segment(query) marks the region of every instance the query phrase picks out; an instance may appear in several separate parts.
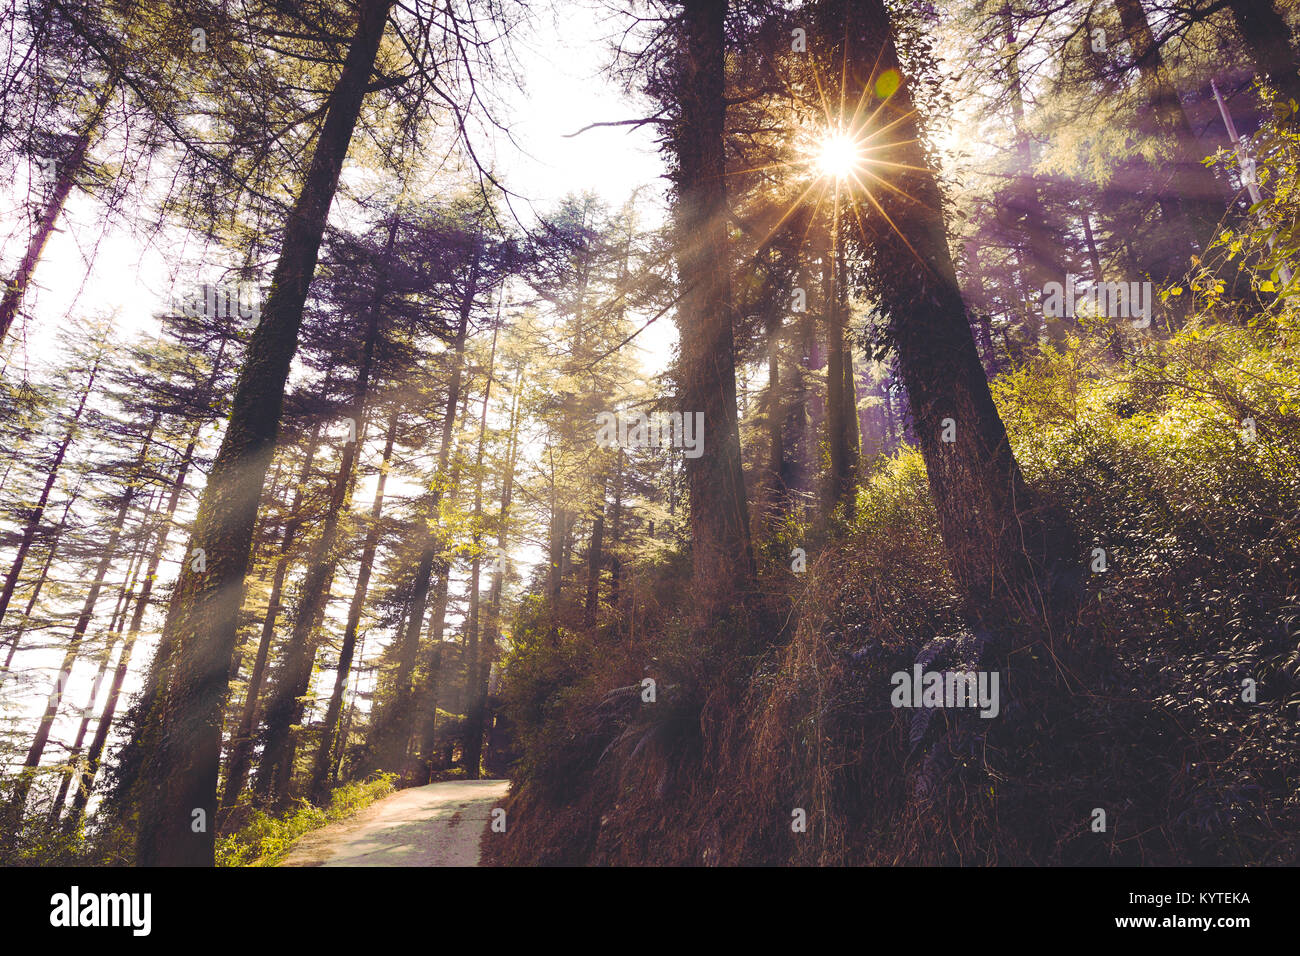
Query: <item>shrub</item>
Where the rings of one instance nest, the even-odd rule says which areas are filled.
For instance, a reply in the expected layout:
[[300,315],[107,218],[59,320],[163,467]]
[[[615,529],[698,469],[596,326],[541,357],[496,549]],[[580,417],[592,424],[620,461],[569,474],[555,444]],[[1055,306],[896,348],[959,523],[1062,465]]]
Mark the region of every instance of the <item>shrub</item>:
[[329,806],[325,808],[316,807],[303,798],[297,806],[278,816],[272,816],[260,810],[254,811],[248,822],[235,833],[219,837],[216,844],[216,865],[221,866],[275,866],[282,860],[297,839],[308,832],[349,816],[394,791],[393,774],[380,774],[375,779],[342,785],[331,792]]
[[[909,668],[927,642],[963,627],[920,454],[906,448],[878,465],[858,493],[856,519],[809,552],[806,574],[790,574],[787,556],[801,529],[779,523],[759,545],[767,613],[729,625],[748,634],[713,641],[689,638],[683,623],[686,564],[660,567],[653,601],[659,612],[628,641],[576,627],[551,641],[526,620],[505,677],[524,755],[511,799],[512,832],[493,858],[510,863],[1092,864],[1281,863],[1296,857],[1300,775],[1295,763],[1300,689],[1300,342],[1279,319],[1240,326],[1196,326],[1148,343],[1121,363],[1099,346],[1076,340],[1002,376],[993,389],[1019,460],[1035,493],[1070,519],[1090,566],[1094,547],[1105,552],[1105,571],[1091,572],[1071,643],[1011,664],[1010,704],[995,721],[955,721],[929,752],[910,747],[911,714],[888,706],[889,674]],[[637,680],[650,664],[681,687],[664,705],[618,708],[608,691]],[[793,809],[807,813],[808,833],[791,831]],[[1096,807],[1107,810],[1106,833],[1089,828]],[[1242,700],[1246,680],[1255,682],[1256,702]]]

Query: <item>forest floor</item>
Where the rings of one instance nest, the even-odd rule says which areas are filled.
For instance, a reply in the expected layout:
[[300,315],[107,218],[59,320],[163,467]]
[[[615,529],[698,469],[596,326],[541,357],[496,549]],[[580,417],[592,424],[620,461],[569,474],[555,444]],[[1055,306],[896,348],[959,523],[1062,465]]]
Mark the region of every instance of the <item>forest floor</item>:
[[406,867],[445,866],[477,866],[480,858],[479,842],[489,820],[492,808],[503,802],[510,784],[508,780],[456,780],[401,790],[364,808],[354,816],[306,834],[286,856],[281,866],[383,866]]

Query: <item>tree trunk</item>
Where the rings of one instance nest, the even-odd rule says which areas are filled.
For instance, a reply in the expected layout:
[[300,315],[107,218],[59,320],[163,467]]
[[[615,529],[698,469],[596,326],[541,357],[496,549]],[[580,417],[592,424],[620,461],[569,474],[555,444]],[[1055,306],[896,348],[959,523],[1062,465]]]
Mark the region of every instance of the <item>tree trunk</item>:
[[81,396],[68,430],[55,455],[47,472],[46,480],[37,502],[23,531],[15,557],[6,576],[0,595],[0,620],[4,616],[20,577],[26,557],[38,530],[50,495],[67,451],[74,439],[80,419],[92,390],[100,364],[97,360],[89,376],[86,387]]
[[623,448],[616,449],[616,460],[614,484],[614,498],[611,511],[611,533],[608,551],[611,568],[610,602],[617,615],[619,607],[623,565],[618,550],[622,538],[624,481],[624,459]]
[[[441,687],[443,645],[448,607],[451,566],[440,554],[435,558],[436,576],[433,588],[428,631],[425,644],[429,651],[423,686],[418,690],[412,681],[402,702],[403,708],[399,724],[400,742],[404,748],[400,762],[408,778],[417,779],[419,775],[418,765],[429,751],[422,744],[436,739],[438,701]],[[458,494],[461,474],[460,461],[453,461],[445,495],[453,502]],[[462,421],[467,415],[468,390],[461,408]],[[407,664],[408,672],[413,674],[414,656]],[[417,706],[417,692],[423,705]],[[414,655],[416,648],[412,647],[410,652]]]
[[781,396],[780,365],[780,351],[782,324],[781,312],[774,308],[767,326],[767,346],[768,378],[765,403],[768,435],[768,480],[771,492],[770,507],[774,517],[782,511],[786,495],[784,464],[785,453],[784,440],[785,411]]
[[305,181],[286,226],[270,292],[234,391],[230,420],[195,519],[191,546],[206,551],[206,572],[185,566],[177,589],[178,597],[165,628],[174,633],[178,651],[166,697],[158,750],[147,773],[158,784],[141,811],[136,860],[141,865],[213,865],[216,799],[221,746],[221,721],[253,531],[264,478],[272,455],[282,413],[284,388],[297,344],[304,305],[331,204],[385,26],[392,0],[361,0],[358,25],[333,91]]
[[[470,779],[479,779],[484,727],[484,713],[478,688],[479,682],[480,658],[489,660],[490,654],[481,651],[484,642],[481,636],[480,605],[481,541],[479,531],[481,526],[483,473],[486,442],[486,419],[492,384],[499,327],[494,326],[480,415],[480,429],[476,454],[474,514],[474,555],[471,562],[468,629],[469,647],[465,669],[466,691],[466,727],[463,748],[463,764]],[[588,598],[590,603],[593,594],[589,589]],[[588,604],[588,614],[595,610]]]
[[246,785],[253,752],[261,692],[285,583],[292,556],[292,546],[304,522],[301,511],[312,468],[319,445],[320,422],[316,420],[313,425],[290,510],[290,517],[286,522],[269,593],[267,607],[262,625],[258,647],[247,685],[238,728],[231,741],[225,783],[221,794],[220,811],[223,815],[236,805]]
[[355,426],[353,440],[346,442],[321,532],[309,558],[306,575],[300,590],[298,616],[283,655],[282,667],[275,684],[269,691],[265,724],[265,747],[258,773],[268,779],[275,804],[282,805],[288,796],[296,746],[291,727],[302,718],[302,698],[309,690],[320,625],[330,594],[330,586],[338,563],[336,548],[339,517],[347,511],[359,450],[364,442],[365,416],[375,352],[380,336],[381,316],[398,224],[395,217],[390,225],[386,246],[368,307],[362,353],[348,413]]
[[[377,717],[374,730],[376,766],[387,768],[403,768],[413,725],[421,720],[414,705],[415,689],[412,684],[419,647],[419,638],[427,605],[430,585],[436,566],[440,574],[439,588],[447,587],[445,562],[439,559],[443,540],[438,532],[426,530],[414,577],[411,612],[398,649],[398,665],[394,680],[394,699]],[[454,437],[454,427],[460,402],[464,354],[471,312],[479,290],[482,251],[481,246],[475,254],[460,305],[458,325],[453,347],[452,370],[440,439],[439,454],[429,513],[436,515],[444,493],[444,482],[453,488],[459,481],[453,474],[448,481]],[[435,616],[441,613],[435,600]]]
[[964,244],[968,269],[967,301],[971,302],[976,322],[979,349],[988,375],[992,375],[997,371],[998,365],[993,343],[991,322],[992,304],[982,281],[983,271],[980,263],[979,248],[973,240]]
[[381,527],[380,521],[387,477],[399,421],[399,408],[395,405],[390,413],[382,458],[370,515],[370,523],[363,546],[356,583],[346,622],[334,687],[314,760],[309,791],[314,802],[321,804],[328,798],[328,785],[338,723],[357,638],[357,634],[380,537]]
[[562,590],[562,529],[565,522],[563,510],[559,504],[559,495],[553,468],[550,480],[550,506],[549,510],[547,592],[551,622],[552,640],[556,639],[558,632],[557,612]]
[[518,410],[519,402],[518,385],[523,369],[516,379],[516,389],[512,406],[507,467],[503,483],[498,521],[497,552],[499,557],[493,576],[484,631],[485,637],[477,691],[477,700],[473,703],[479,715],[480,725],[484,731],[490,729],[485,726],[488,710],[488,683],[497,645],[501,605],[506,575],[505,555],[508,543],[515,462],[518,450]]
[[[331,777],[332,785],[337,785],[342,762],[345,754],[347,742],[353,725],[356,709],[356,704],[362,667],[354,668],[355,675],[347,713],[336,741],[335,750],[331,757]],[[358,661],[364,660],[365,635],[362,635],[358,642],[356,657]]]
[[677,264],[682,293],[677,309],[680,343],[680,403],[683,416],[703,413],[704,454],[686,462],[690,499],[695,624],[706,627],[723,617],[750,589],[755,573],[737,419],[735,366],[730,283],[724,150],[725,104],[724,73],[726,0],[688,0],[683,6],[684,54],[678,81],[679,120],[670,135],[675,157]]
[[[1026,129],[1023,85],[1019,60],[1019,49],[1012,14],[1012,4],[1006,3],[1001,12],[1005,46],[1004,55],[1013,128],[1015,133],[1018,170],[1000,204],[1000,215],[1024,237],[1017,248],[1030,292],[1030,308],[1034,310],[1036,327],[1041,310],[1037,298],[1051,281],[1064,281],[1066,276],[1065,254],[1059,233],[1051,227],[1041,194],[1039,180],[1035,173],[1037,158],[1033,140]],[[1064,340],[1064,320],[1050,318],[1044,323],[1050,340],[1059,346]],[[1037,340],[1036,329],[1033,338]]]
[[42,758],[73,667],[77,659],[82,641],[89,627],[99,595],[109,568],[116,557],[121,534],[136,493],[135,483],[143,472],[147,457],[161,414],[155,411],[151,423],[142,442],[141,450],[133,468],[120,504],[110,524],[111,530],[95,569],[91,584],[71,633],[55,683],[47,699],[46,707],[25,759],[23,771],[11,794],[7,810],[16,827],[20,822],[36,769]]
[[0,343],[4,340],[18,313],[19,308],[44,249],[66,204],[77,174],[81,169],[93,135],[115,86],[114,81],[110,80],[99,97],[90,116],[68,155],[57,162],[58,173],[52,192],[14,277],[6,283],[4,295],[0,300]]
[[[153,534],[146,532],[138,541],[130,560],[127,573],[120,588],[117,604],[110,619],[100,663],[72,745],[69,751],[68,765],[62,776],[57,795],[51,806],[49,821],[51,825],[57,824],[72,780],[76,776],[79,760],[97,700],[115,648],[122,635],[126,614],[140,579],[139,574],[144,552]],[[152,514],[156,503],[151,502],[146,514]]]
[[1081,223],[1084,231],[1085,243],[1088,253],[1090,265],[1093,273],[1094,282],[1099,283],[1103,281],[1102,268],[1098,249],[1092,228],[1090,215],[1086,210],[1081,213]]
[[[414,720],[419,726],[416,755],[414,763],[427,768],[429,756],[434,750],[437,731],[437,714],[441,684],[443,647],[448,606],[449,576],[450,569],[445,561],[440,561],[433,591],[432,608],[426,642],[429,652],[421,698],[422,704],[415,712]],[[420,768],[413,765],[406,768],[415,780],[419,778]],[[409,741],[410,733],[402,739]]]
[[64,531],[66,527],[69,514],[79,498],[79,485],[66,502],[62,516],[51,537],[41,569],[37,576],[23,613],[22,621],[15,630],[3,666],[0,666],[0,686],[11,669],[13,659],[20,645],[23,636],[30,622],[31,615],[46,581]]
[[[950,569],[963,595],[968,619],[1007,645],[1007,629],[1024,625],[1037,640],[1072,618],[1071,591],[1058,585],[1073,584],[1080,557],[1062,521],[1038,511],[1013,454],[977,354],[948,246],[937,178],[919,145],[919,129],[906,80],[881,110],[880,125],[894,122],[890,160],[900,165],[896,188],[876,197],[884,211],[867,222],[875,229],[875,266],[881,287],[879,307],[888,320],[910,406],[915,435],[923,455]],[[901,71],[889,16],[882,0],[857,0],[836,6],[851,21],[843,32],[857,45],[856,62],[868,69]],[[875,207],[864,203],[864,218]]]
[[830,473],[828,481],[827,513],[842,505],[848,518],[853,518],[855,481],[857,473],[860,445],[856,422],[856,403],[850,356],[845,338],[846,303],[842,294],[843,278],[840,261],[839,223],[837,215],[831,226],[831,237],[824,260],[823,281],[828,332],[827,399],[827,438],[830,454]]
[[861,466],[862,437],[857,398],[857,384],[851,344],[847,340],[844,347],[842,400],[845,407],[845,442],[848,460],[847,476],[849,484],[845,499],[847,516],[851,518],[855,515],[855,489]]
[[[163,522],[145,574],[144,581],[129,623],[126,636],[104,708],[99,719],[68,818],[65,822],[65,831],[72,832],[78,826],[90,797],[102,756],[114,718],[133,652],[151,596],[179,502],[198,443],[203,422],[196,422],[189,441],[180,461],[163,514]],[[208,387],[215,382],[218,370],[215,366]]]
[[[798,319],[797,330],[798,356],[794,371],[793,392],[791,400],[793,423],[791,430],[794,437],[793,460],[790,469],[790,487],[798,493],[805,506],[815,488],[817,468],[820,457],[818,449],[822,402],[820,389],[816,388],[814,374],[820,360],[813,312],[806,312]],[[801,288],[807,288],[808,281],[805,276],[801,281]]]
[[1141,0],[1114,0],[1140,74],[1147,88],[1148,99],[1160,130],[1173,141],[1172,171],[1155,190],[1164,218],[1179,224],[1177,237],[1184,245],[1167,262],[1159,279],[1166,280],[1182,273],[1187,267],[1189,257],[1205,247],[1226,209],[1228,197],[1210,170],[1201,163],[1203,149],[1199,147],[1151,29]]
[[601,573],[604,562],[603,545],[604,527],[605,521],[602,501],[602,510],[594,518],[588,557],[587,581],[584,612],[584,624],[589,627],[595,625],[599,604],[599,585]]
[[466,625],[466,650],[464,668],[464,690],[466,714],[464,736],[462,744],[462,764],[469,779],[479,779],[480,773],[482,722],[481,715],[476,714],[476,701],[477,673],[479,665],[480,596],[479,591],[481,562],[477,552],[471,562],[469,588],[469,607]]

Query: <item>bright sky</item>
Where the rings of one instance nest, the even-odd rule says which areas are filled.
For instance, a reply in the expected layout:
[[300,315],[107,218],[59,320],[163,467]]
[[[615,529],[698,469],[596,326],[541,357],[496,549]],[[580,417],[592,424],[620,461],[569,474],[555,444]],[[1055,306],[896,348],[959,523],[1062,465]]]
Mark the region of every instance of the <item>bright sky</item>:
[[[642,226],[659,224],[667,190],[664,166],[654,143],[654,127],[600,127],[569,137],[591,123],[633,119],[646,115],[646,105],[622,94],[615,82],[601,74],[610,57],[610,42],[626,29],[626,20],[611,18],[591,4],[570,0],[560,5],[566,13],[557,21],[548,13],[539,13],[529,32],[516,40],[520,72],[529,87],[514,108],[511,127],[514,140],[527,150],[527,154],[500,141],[497,155],[511,188],[531,200],[536,210],[544,212],[567,194],[594,190],[613,208],[623,203],[640,187]],[[636,341],[644,351],[643,360],[655,370],[666,367],[676,335],[671,321],[666,317],[652,324]]]
[[[490,156],[501,180],[525,201],[514,200],[515,212],[530,226],[532,215],[545,213],[567,194],[593,190],[614,208],[624,202],[640,185],[644,222],[654,225],[660,218],[666,186],[651,127],[595,128],[571,139],[565,136],[590,123],[641,117],[644,109],[601,73],[609,58],[609,39],[621,34],[621,25],[592,4],[569,0],[559,18],[544,10],[512,39],[516,70],[528,86],[524,93],[505,91],[507,114],[497,117],[512,130],[513,144],[503,135],[473,144],[481,156]],[[149,316],[169,300],[176,247],[165,240],[162,248],[148,248],[120,222],[110,222],[106,230],[99,224],[100,210],[86,195],[73,195],[47,247],[25,305],[30,317],[17,332],[29,359],[38,363],[55,347],[53,330],[62,326],[68,316],[119,314],[118,327],[121,331],[151,327]],[[650,366],[663,367],[675,336],[670,320],[656,322],[639,340]],[[17,260],[26,237],[20,228],[14,241],[2,251],[6,267]],[[13,184],[20,201],[28,184]],[[13,191],[2,205],[16,208]]]

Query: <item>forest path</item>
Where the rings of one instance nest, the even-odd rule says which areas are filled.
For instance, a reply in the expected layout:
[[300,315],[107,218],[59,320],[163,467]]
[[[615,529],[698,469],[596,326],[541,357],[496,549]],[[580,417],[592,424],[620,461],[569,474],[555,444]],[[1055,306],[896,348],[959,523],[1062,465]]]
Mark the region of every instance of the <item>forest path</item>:
[[479,843],[494,806],[498,805],[509,789],[509,780],[453,780],[401,790],[370,805],[355,815],[304,835],[282,862],[281,866],[370,866],[417,867],[478,866]]

